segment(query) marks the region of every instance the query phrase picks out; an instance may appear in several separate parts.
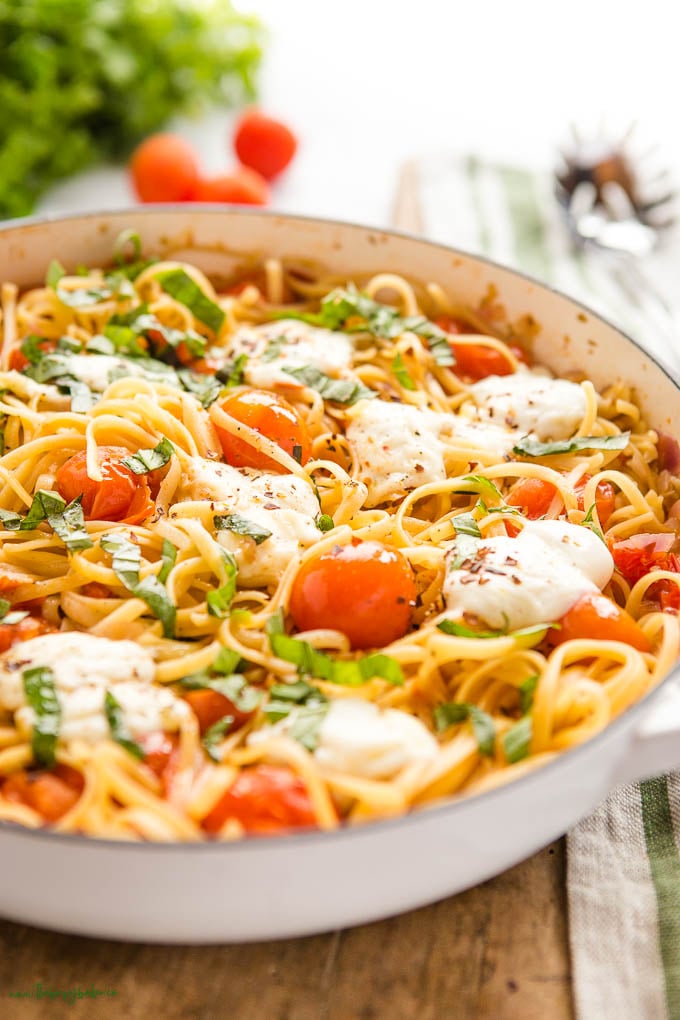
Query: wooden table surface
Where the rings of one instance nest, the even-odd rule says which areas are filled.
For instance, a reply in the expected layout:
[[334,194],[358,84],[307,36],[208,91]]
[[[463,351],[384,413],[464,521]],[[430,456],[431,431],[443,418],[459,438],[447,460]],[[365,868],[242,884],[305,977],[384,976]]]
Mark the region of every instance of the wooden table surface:
[[[227,1018],[234,1020],[445,1020],[572,1020],[564,877],[565,855],[563,840],[483,885],[439,903],[389,920],[320,936],[259,944],[197,947],[164,947],[112,942],[51,933],[7,922],[0,923],[0,1016],[9,1020],[80,1017],[110,1020],[157,1017],[164,1020]],[[36,998],[37,984],[44,989],[109,989],[116,994],[69,1004],[54,998]],[[15,998],[16,992],[32,993],[34,998]]]

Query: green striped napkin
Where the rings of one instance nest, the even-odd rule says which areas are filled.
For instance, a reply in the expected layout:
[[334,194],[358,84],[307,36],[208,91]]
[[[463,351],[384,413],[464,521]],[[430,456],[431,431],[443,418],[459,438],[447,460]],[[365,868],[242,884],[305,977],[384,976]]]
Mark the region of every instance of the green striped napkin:
[[[579,1020],[680,1020],[680,774],[618,788],[594,814],[568,834],[568,900],[574,998]],[[650,310],[641,294],[627,292],[595,256],[574,252],[553,195],[550,175],[482,162],[476,158],[443,155],[419,160],[413,167],[423,233],[432,238],[519,268],[577,298],[616,323],[653,352],[664,355],[664,336],[650,327]],[[668,281],[667,293],[672,294],[670,261],[660,256],[649,266],[657,283]]]

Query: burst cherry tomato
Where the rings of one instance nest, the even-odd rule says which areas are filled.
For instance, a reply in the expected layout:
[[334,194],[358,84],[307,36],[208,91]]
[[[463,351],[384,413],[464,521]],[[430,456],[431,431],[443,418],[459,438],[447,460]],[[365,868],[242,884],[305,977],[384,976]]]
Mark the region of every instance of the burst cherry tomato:
[[[551,483],[539,478],[521,478],[511,488],[505,501],[510,505],[518,507],[532,521],[546,514],[557,490]],[[605,528],[614,509],[615,499],[614,487],[608,481],[599,481],[596,490],[596,507],[601,526]],[[590,475],[585,475],[575,486],[578,508],[584,510],[583,495],[586,483],[590,480]]]
[[28,616],[13,624],[4,623],[0,622],[0,653],[4,652],[17,643],[29,640],[42,634],[50,632],[54,629],[42,619],[32,616]]
[[680,561],[677,555],[671,551],[676,539],[674,535],[645,533],[625,539],[611,542],[610,549],[617,569],[629,583],[633,584],[650,571],[656,569],[680,572]]
[[210,833],[217,833],[228,819],[237,819],[248,833],[273,834],[290,829],[316,826],[316,819],[307,790],[300,778],[288,768],[262,764],[246,769],[239,774],[233,784],[202,822],[203,828]]
[[48,823],[55,823],[76,804],[82,792],[84,781],[82,775],[76,770],[67,765],[59,763],[53,770],[28,771],[22,770],[14,773],[7,778],[2,786],[2,794],[7,800],[25,805],[36,811]]
[[186,141],[178,136],[167,133],[158,133],[150,136],[138,146],[132,156],[129,167],[133,185],[139,199],[144,202],[167,202],[191,200],[195,195],[199,180],[199,169],[197,156],[192,146]]
[[[460,342],[450,339],[449,345],[457,361],[453,369],[456,374],[467,381],[478,381],[491,375],[504,376],[515,372],[511,362],[503,353],[495,348],[480,344]],[[462,320],[449,317],[441,317],[435,321],[439,327],[450,334],[459,334],[472,331]],[[509,351],[520,361],[526,363],[526,354],[517,345],[508,345]]]
[[[222,402],[221,407],[229,415],[275,442],[280,448],[303,464],[307,462],[311,454],[311,445],[306,425],[298,413],[285,399],[267,391],[252,389],[232,395]],[[226,461],[234,467],[249,467],[278,472],[285,470],[271,458],[257,450],[245,440],[217,427],[218,434]]]
[[596,639],[623,642],[643,652],[651,651],[648,639],[638,624],[628,612],[603,595],[593,593],[581,596],[559,622],[561,629],[551,632],[551,643],[560,644],[572,639]]
[[130,456],[130,451],[119,447],[100,447],[98,451],[98,461],[103,477],[100,483],[87,476],[86,451],[81,451],[67,460],[57,472],[55,488],[68,503],[81,495],[84,515],[87,520],[105,520],[131,524],[139,523],[148,517],[155,509],[145,475],[138,475],[120,463],[124,458]]
[[227,174],[200,180],[195,195],[197,201],[253,205],[267,205],[271,198],[270,189],[264,177],[254,169],[247,166],[242,166]]
[[292,160],[297,148],[297,141],[291,130],[283,123],[265,115],[255,109],[249,109],[242,117],[236,127],[234,138],[234,147],[237,155],[242,164],[255,170],[269,181],[283,171]]
[[381,647],[403,636],[409,628],[412,607],[416,594],[413,570],[401,552],[376,541],[365,541],[337,547],[307,561],[298,572],[291,589],[290,612],[299,630],[335,629],[345,633],[354,649]]
[[232,716],[234,720],[234,726],[239,728],[254,712],[244,712],[238,709],[229,698],[217,691],[209,689],[200,689],[187,692],[183,697],[189,704],[198,720],[201,734],[205,733],[209,728],[225,716]]

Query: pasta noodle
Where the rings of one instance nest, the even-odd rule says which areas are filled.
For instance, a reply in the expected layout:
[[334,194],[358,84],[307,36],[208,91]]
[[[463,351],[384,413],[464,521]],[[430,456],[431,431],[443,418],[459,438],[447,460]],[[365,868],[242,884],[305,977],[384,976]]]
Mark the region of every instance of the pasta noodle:
[[20,294],[11,282],[2,285],[0,535],[0,820],[116,839],[191,841],[363,823],[506,783],[590,738],[661,680],[679,655],[678,479],[666,469],[657,433],[647,427],[632,387],[619,380],[600,394],[588,379],[553,379],[547,367],[531,364],[531,338],[490,324],[484,308],[460,306],[435,283],[423,287],[389,271],[352,282],[270,257],[242,281],[212,281],[191,262],[143,260],[138,250],[133,261],[69,275],[53,262],[46,284]]

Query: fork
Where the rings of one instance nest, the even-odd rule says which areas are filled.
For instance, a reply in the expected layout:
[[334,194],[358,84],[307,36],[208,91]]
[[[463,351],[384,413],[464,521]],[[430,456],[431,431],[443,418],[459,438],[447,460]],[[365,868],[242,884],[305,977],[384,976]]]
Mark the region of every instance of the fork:
[[665,341],[665,351],[680,369],[680,317],[642,265],[648,257],[661,246],[674,223],[673,208],[676,195],[669,189],[667,173],[658,173],[645,182],[643,175],[634,168],[625,145],[631,130],[617,144],[584,140],[575,133],[571,148],[561,151],[561,162],[555,170],[555,195],[563,210],[569,231],[576,245],[592,253],[608,266],[610,272],[631,303],[635,305]]

